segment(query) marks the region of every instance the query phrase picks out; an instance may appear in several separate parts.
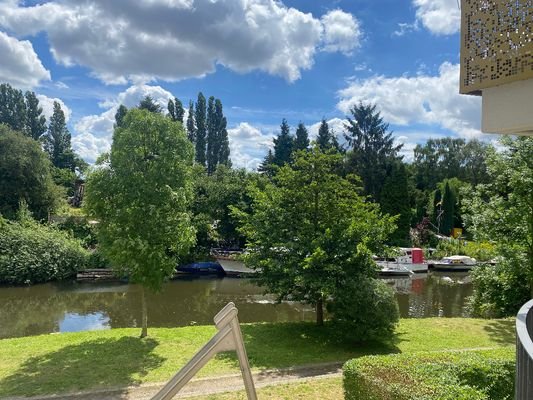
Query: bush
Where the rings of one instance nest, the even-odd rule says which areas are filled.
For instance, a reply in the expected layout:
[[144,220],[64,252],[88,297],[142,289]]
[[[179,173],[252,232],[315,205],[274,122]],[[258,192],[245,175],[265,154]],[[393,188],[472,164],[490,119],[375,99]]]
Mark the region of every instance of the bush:
[[328,310],[332,315],[333,323],[337,325],[340,333],[348,339],[356,341],[363,341],[388,338],[393,334],[395,326],[399,319],[399,313],[398,304],[392,288],[382,281],[368,277],[361,277],[357,279],[351,279],[338,291],[329,305]]
[[441,240],[437,246],[437,250],[434,257],[438,259],[449,256],[456,255],[464,255],[475,258],[477,261],[482,262],[490,261],[498,255],[497,249],[494,244],[487,242],[481,242],[465,241],[462,239],[455,239],[451,238],[448,240]]
[[76,271],[85,267],[88,259],[88,252],[82,248],[78,241],[71,238],[65,233],[51,227],[41,225],[33,221],[26,220],[20,223],[7,221],[0,218],[0,283],[19,284],[37,283],[68,278],[74,275]]
[[529,277],[527,269],[528,261],[525,253],[516,248],[501,248],[502,256],[499,260],[498,264],[494,266],[481,265],[471,271],[474,289],[470,304],[473,315],[488,318],[498,318],[508,316],[515,316],[522,305],[530,299]]
[[502,348],[497,350],[450,352],[431,352],[382,356],[370,356],[348,361],[343,367],[345,396],[346,400],[412,400],[418,399],[435,400],[504,400],[513,398],[515,365],[513,348]]
[[97,243],[97,238],[95,230],[94,225],[89,224],[88,219],[82,216],[66,216],[62,221],[57,223],[56,225],[60,230],[65,231],[70,233],[72,237],[79,240],[84,248],[92,248],[96,247]]

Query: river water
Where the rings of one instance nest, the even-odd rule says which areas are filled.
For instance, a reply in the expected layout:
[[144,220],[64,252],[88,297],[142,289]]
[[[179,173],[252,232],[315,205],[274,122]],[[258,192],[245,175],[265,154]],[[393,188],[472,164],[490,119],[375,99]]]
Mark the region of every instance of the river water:
[[[23,287],[0,287],[0,338],[17,337],[51,333],[129,327],[138,327],[141,321],[140,289],[137,285],[114,283],[88,283],[62,282]],[[173,327],[200,324],[212,324],[212,318],[226,303],[233,301],[239,309],[240,322],[277,322],[315,320],[315,314],[312,307],[295,302],[284,302],[277,305],[272,296],[264,295],[263,290],[248,279],[222,278],[200,278],[192,279],[182,278],[165,284],[161,293],[147,295],[149,327]],[[468,316],[466,305],[467,297],[471,295],[472,288],[468,274],[444,274],[430,273],[399,279],[383,279],[395,289],[402,317],[445,317]]]

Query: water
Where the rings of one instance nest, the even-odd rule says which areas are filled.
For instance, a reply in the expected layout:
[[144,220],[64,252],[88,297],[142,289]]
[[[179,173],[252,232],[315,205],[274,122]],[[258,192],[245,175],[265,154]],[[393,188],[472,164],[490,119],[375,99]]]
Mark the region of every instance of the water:
[[[51,333],[129,327],[138,327],[141,321],[140,288],[136,285],[113,283],[88,283],[62,282],[23,287],[0,287],[0,338],[17,337]],[[220,279],[207,278],[203,279],[182,279],[166,283],[161,293],[147,295],[149,327],[172,327],[199,324],[212,324],[212,318],[228,301],[233,301],[239,309],[240,322],[278,322],[315,320],[315,312],[310,306],[294,302],[276,303],[274,297],[263,294],[263,290],[254,285],[250,280],[226,278]],[[471,294],[471,284],[467,274],[451,275],[437,275],[433,273],[420,275],[409,278],[384,280],[396,289],[401,315],[405,317],[419,317],[440,316],[444,317],[467,316],[465,305],[466,298]]]

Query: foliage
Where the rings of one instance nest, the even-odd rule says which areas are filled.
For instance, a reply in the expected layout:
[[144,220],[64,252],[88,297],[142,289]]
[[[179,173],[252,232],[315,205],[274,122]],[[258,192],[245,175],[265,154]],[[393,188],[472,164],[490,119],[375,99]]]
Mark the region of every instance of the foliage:
[[56,227],[60,230],[67,232],[75,239],[79,240],[83,247],[87,249],[92,249],[96,247],[97,243],[97,238],[94,224],[90,224],[86,217],[71,216],[67,216],[65,219],[57,223],[56,222]]
[[333,149],[337,151],[341,151],[342,149],[338,142],[336,137],[333,131],[330,131],[327,121],[323,118],[320,125],[316,141],[316,145],[321,149],[325,151]]
[[140,283],[144,286],[156,290],[160,288],[163,281],[173,273],[179,256],[185,255],[194,241],[194,231],[191,225],[188,209],[192,193],[191,182],[192,146],[186,137],[181,124],[173,122],[160,114],[135,109],[129,111],[124,120],[124,126],[115,130],[108,164],[96,168],[89,176],[86,189],[86,208],[89,214],[99,221],[97,232],[101,251],[119,271],[128,274],[131,281]]
[[489,242],[484,242],[466,241],[460,238],[454,239],[453,237],[448,239],[439,241],[434,256],[436,259],[456,255],[465,255],[474,258],[479,262],[487,262],[493,260],[499,253],[496,245]]
[[300,122],[296,130],[294,142],[294,151],[304,150],[308,149],[310,144],[308,132],[305,126],[302,122]]
[[124,118],[127,113],[128,109],[124,105],[120,104],[115,115],[115,121],[114,128],[121,127],[123,126],[123,122]]
[[431,223],[428,217],[424,217],[421,222],[416,225],[415,228],[411,229],[410,234],[412,245],[418,247],[430,246],[430,247],[438,245],[438,240],[435,235],[431,229]]
[[374,264],[364,262],[367,249],[378,250],[393,229],[393,218],[381,215],[377,205],[367,202],[357,193],[361,190],[355,177],[343,178],[335,172],[343,158],[336,154],[325,154],[316,148],[309,152],[298,152],[293,164],[282,166],[272,182],[255,182],[250,185],[251,212],[233,207],[233,212],[242,222],[242,232],[247,236],[249,253],[245,261],[258,271],[259,283],[267,287],[268,291],[277,295],[279,300],[286,299],[303,301],[317,306],[317,323],[322,323],[321,305],[345,287],[347,278],[370,277],[375,274]]
[[65,116],[59,102],[54,101],[53,112],[48,128],[48,133],[43,137],[45,151],[48,153],[53,165],[58,168],[66,168],[74,171],[76,166],[74,154],[71,147],[71,136],[66,125]]
[[167,107],[169,115],[169,116],[173,121],[177,121],[183,124],[184,122],[184,110],[182,102],[177,98],[173,98],[175,100],[169,99]]
[[[343,288],[336,293],[328,310],[332,313],[334,323],[338,326],[339,332],[343,337],[356,341],[374,340],[390,337],[394,331],[395,326],[399,319],[399,313],[398,304],[393,290],[383,281],[371,278],[361,277],[348,277]],[[369,256],[365,262],[373,264]]]
[[12,87],[8,84],[0,84],[0,124],[4,124],[16,131],[26,133],[26,106],[23,92]]
[[230,166],[231,162],[229,157],[230,155],[227,127],[227,120],[223,113],[223,109],[221,101],[211,96],[208,101],[207,116],[207,151],[206,155],[207,161],[207,170],[209,174],[212,174],[216,169],[218,165],[225,165]]
[[449,183],[445,182],[442,198],[442,217],[440,227],[440,233],[441,233],[447,236],[450,236],[454,227],[454,217],[455,211],[456,199],[452,191],[451,191]]
[[34,92],[27,91],[25,94],[26,110],[26,126],[25,133],[29,136],[35,140],[39,140],[46,131],[46,119],[44,115],[41,115],[43,111],[39,104],[39,101],[37,97]]
[[487,160],[488,172],[491,177],[491,183],[484,185],[478,185],[475,190],[465,191],[462,202],[464,206],[464,221],[469,231],[476,240],[491,240],[509,248],[520,247],[527,257],[523,267],[527,272],[527,279],[533,293],[533,137],[525,137],[513,138],[503,136],[500,142],[505,148],[500,152],[491,152]]
[[48,281],[65,279],[75,275],[76,271],[85,267],[89,254],[83,249],[78,241],[72,238],[67,234],[51,227],[42,225],[25,217],[21,222],[7,221],[0,218],[0,283],[17,284],[24,284],[39,283]]
[[207,132],[206,111],[206,100],[203,94],[199,92],[196,104],[195,117],[194,119],[195,123],[195,161],[201,165],[206,166],[206,138]]
[[345,395],[346,400],[379,400],[383,399],[408,400],[422,399],[449,400],[461,399],[466,400],[511,400],[514,395],[515,354],[512,348],[476,351],[405,354],[384,356],[370,356],[352,360],[346,363],[343,368]]
[[189,103],[188,115],[186,124],[187,130],[187,135],[190,142],[194,144],[196,141],[196,129],[194,116],[195,114],[193,101],[191,100]]
[[345,125],[345,137],[349,146],[347,165],[349,171],[357,175],[362,179],[365,194],[370,196],[379,203],[381,189],[391,163],[401,160],[398,153],[402,145],[394,145],[394,138],[389,130],[389,125],[384,122],[376,106],[362,103],[354,105],[350,111],[351,115]]
[[292,155],[294,148],[294,138],[290,133],[290,129],[287,121],[283,118],[280,128],[280,133],[273,139],[274,147],[274,152],[273,163],[278,166],[282,166],[287,163],[290,163]]
[[143,110],[143,109],[153,113],[162,113],[162,109],[161,105],[157,104],[151,96],[147,95],[140,102],[138,106],[139,109]]
[[500,256],[496,265],[482,265],[475,268],[471,273],[474,289],[471,301],[472,314],[486,318],[495,318],[507,316],[515,316],[523,304],[530,299],[530,292],[528,282],[528,270],[523,266],[527,264],[527,258],[523,251],[519,248],[510,248],[506,246],[500,248]]
[[0,213],[8,218],[14,218],[21,202],[25,202],[30,210],[38,220],[42,220],[48,218],[48,213],[54,211],[59,205],[60,192],[52,179],[50,162],[38,143],[32,139],[11,130],[6,125],[0,125]]

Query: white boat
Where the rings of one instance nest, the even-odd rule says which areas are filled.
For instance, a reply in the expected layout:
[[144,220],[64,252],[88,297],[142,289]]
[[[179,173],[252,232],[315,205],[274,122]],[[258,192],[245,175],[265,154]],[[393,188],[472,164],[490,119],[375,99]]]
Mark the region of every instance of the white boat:
[[413,273],[428,273],[428,263],[424,262],[423,250],[419,248],[400,248],[398,251],[398,255],[391,257],[383,258],[379,258],[375,260],[378,265],[381,269],[386,268],[392,268],[393,266],[398,270],[404,269]]
[[433,264],[433,268],[436,270],[457,271],[468,271],[477,265],[476,259],[467,256],[457,255],[446,257],[438,261]]

